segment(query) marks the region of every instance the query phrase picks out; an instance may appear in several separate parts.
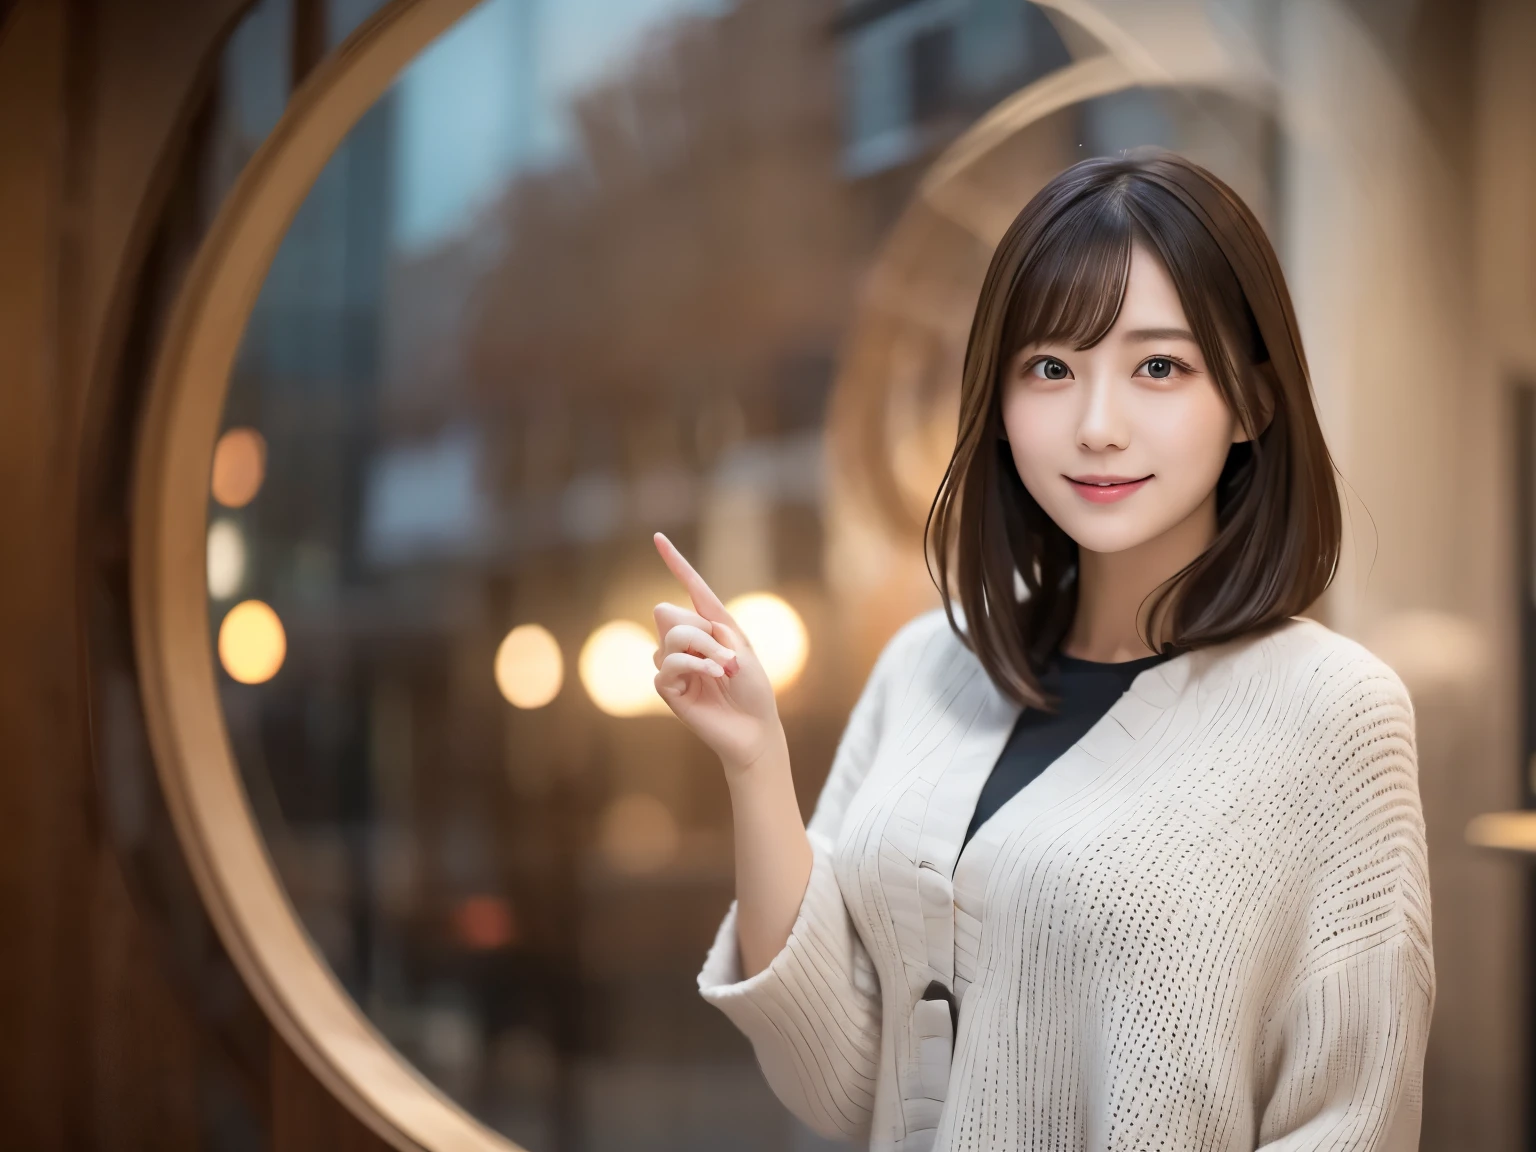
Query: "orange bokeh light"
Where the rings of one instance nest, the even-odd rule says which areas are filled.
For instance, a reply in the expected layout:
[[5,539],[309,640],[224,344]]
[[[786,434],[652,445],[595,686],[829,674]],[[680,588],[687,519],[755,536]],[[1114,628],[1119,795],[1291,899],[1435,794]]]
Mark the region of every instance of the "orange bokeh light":
[[214,452],[211,487],[213,497],[219,504],[232,508],[244,507],[256,496],[264,480],[266,460],[266,442],[259,432],[249,426],[228,429],[220,438]]
[[225,670],[234,680],[247,684],[259,684],[271,679],[281,667],[286,655],[286,635],[279,617],[271,607],[259,600],[246,600],[232,608],[221,623],[218,638],[218,654]]
[[563,678],[563,662],[558,643],[548,630],[537,624],[523,624],[512,629],[499,645],[494,662],[494,678],[503,697],[518,708],[533,709],[547,705],[560,690]]

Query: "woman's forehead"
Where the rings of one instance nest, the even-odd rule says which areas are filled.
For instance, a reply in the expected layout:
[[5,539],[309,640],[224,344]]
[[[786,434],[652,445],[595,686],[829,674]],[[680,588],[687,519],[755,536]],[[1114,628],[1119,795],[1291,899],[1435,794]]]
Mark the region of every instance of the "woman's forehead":
[[1162,261],[1142,244],[1136,243],[1132,247],[1125,292],[1122,298],[1120,310],[1112,329],[1138,329],[1152,326],[1189,328],[1176,285]]

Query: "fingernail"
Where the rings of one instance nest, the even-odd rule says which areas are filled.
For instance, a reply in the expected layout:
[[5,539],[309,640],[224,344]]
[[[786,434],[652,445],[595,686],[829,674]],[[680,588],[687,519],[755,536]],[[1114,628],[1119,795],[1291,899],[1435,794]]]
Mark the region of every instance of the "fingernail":
[[710,674],[718,677],[724,675],[724,670],[721,665],[712,659],[706,661],[706,667]]

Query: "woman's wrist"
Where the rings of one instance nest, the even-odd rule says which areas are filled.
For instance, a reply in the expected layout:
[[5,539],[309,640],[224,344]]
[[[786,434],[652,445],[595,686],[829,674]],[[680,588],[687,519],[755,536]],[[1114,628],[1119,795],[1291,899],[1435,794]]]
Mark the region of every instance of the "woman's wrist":
[[800,910],[813,866],[813,853],[796,797],[788,750],[781,727],[777,729],[764,750],[746,763],[728,769],[727,776],[733,812],[738,944],[744,977],[761,971],[785,945]]
[[757,783],[765,778],[774,778],[788,772],[789,761],[786,737],[782,725],[776,722],[772,732],[759,750],[743,763],[721,758],[726,781],[733,791],[740,787],[755,787]]

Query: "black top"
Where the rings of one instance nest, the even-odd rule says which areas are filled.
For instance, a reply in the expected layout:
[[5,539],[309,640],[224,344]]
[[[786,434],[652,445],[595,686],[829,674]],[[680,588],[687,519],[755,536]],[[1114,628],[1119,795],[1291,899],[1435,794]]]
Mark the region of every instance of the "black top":
[[1056,714],[1028,707],[1021,712],[1001,754],[983,788],[961,849],[989,817],[1075,744],[1116,703],[1140,672],[1158,664],[1178,653],[1157,654],[1125,662],[1094,662],[1059,654],[1042,676],[1042,686],[1061,697]]

